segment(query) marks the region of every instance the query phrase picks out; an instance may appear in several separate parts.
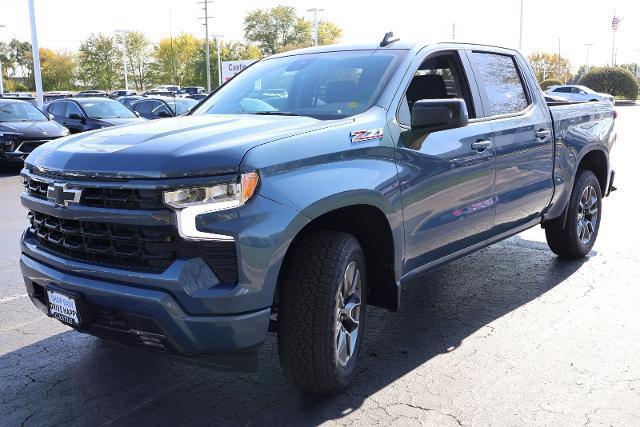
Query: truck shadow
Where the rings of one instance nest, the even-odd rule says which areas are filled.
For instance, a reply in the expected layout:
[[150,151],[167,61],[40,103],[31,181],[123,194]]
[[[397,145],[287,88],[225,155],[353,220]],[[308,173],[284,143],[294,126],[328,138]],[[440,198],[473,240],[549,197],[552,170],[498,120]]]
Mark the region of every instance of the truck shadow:
[[190,425],[315,425],[327,420],[338,419],[363,405],[365,399],[416,369],[435,377],[448,374],[431,369],[430,362],[435,356],[455,352],[464,339],[479,339],[490,334],[494,327],[490,323],[539,297],[568,278],[589,260],[561,261],[543,245],[517,236],[435,270],[409,284],[403,291],[401,312],[393,313],[374,308],[369,308],[367,330],[358,368],[359,374],[350,388],[335,396],[312,396],[299,393],[286,382],[279,367],[276,338],[271,335],[261,354],[259,371],[252,374],[223,373],[185,365],[154,355],[128,349],[71,331],[53,336],[0,357],[0,374],[4,387],[0,389],[0,413],[9,414],[7,425],[19,424],[26,419],[35,424],[115,424],[152,425],[167,424]]

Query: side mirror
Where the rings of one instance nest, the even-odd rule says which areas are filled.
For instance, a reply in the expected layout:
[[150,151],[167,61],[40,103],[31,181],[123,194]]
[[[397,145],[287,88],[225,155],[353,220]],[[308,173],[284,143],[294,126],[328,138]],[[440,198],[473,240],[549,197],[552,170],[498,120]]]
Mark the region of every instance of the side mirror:
[[425,99],[416,101],[413,105],[411,113],[411,129],[415,132],[420,133],[424,133],[463,127],[469,123],[468,113],[465,100],[454,98],[456,99]]
[[174,117],[171,114],[166,111],[160,111],[158,114],[159,117],[167,118],[168,117]]
[[83,117],[76,113],[71,113],[68,118],[74,120],[83,120]]
[[139,117],[140,117],[140,113],[137,111],[133,111],[136,116]]
[[55,118],[56,117],[52,114],[51,113],[47,114],[47,115],[49,119],[50,120],[54,120]]

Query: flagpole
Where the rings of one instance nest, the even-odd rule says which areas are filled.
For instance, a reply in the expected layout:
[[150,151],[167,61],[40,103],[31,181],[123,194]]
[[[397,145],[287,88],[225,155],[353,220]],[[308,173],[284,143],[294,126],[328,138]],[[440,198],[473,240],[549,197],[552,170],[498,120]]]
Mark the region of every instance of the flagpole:
[[613,26],[613,22],[616,18],[616,14],[615,9],[613,13],[612,24],[612,33],[613,31],[612,40],[612,53],[611,66],[614,67],[615,65],[615,42],[616,30]]

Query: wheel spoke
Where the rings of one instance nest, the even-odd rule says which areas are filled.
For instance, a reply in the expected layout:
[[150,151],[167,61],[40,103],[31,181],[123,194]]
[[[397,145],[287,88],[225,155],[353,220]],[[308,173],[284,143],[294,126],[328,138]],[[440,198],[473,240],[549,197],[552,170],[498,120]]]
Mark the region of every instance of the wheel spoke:
[[349,357],[348,350],[349,346],[348,339],[348,334],[344,327],[341,327],[338,332],[337,345],[337,352],[338,360],[342,363],[346,363]]

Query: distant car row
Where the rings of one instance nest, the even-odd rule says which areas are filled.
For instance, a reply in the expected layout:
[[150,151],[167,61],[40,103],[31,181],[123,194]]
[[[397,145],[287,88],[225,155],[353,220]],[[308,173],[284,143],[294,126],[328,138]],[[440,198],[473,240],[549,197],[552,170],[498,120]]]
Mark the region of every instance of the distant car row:
[[23,97],[8,98],[0,97],[0,162],[13,161],[21,161],[38,146],[54,139],[76,133],[108,127],[183,115],[190,111],[198,102],[192,99],[171,97],[145,97],[136,95],[120,97],[117,101],[106,97],[67,97],[54,100],[45,104],[42,111]]

